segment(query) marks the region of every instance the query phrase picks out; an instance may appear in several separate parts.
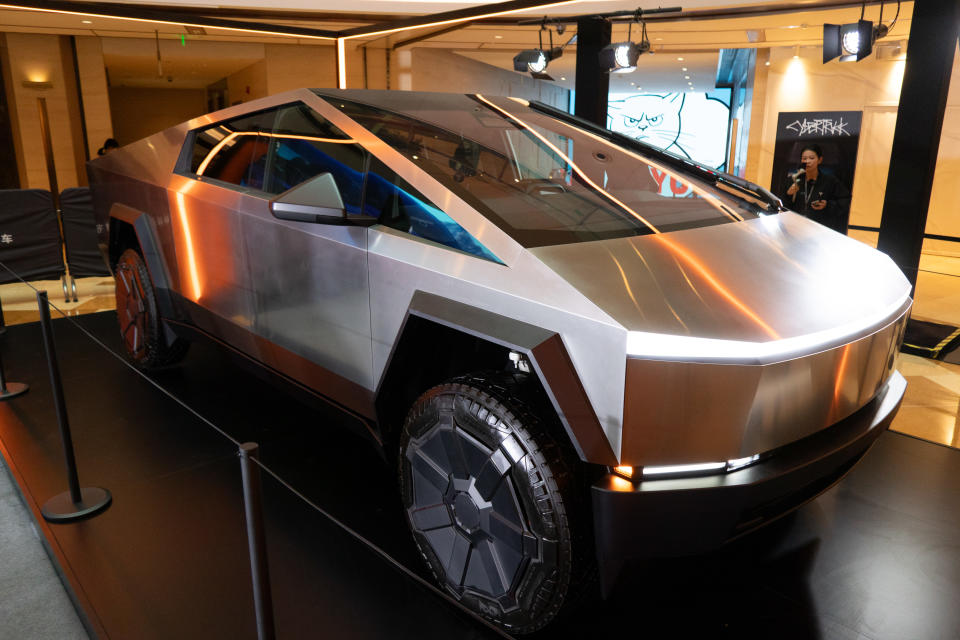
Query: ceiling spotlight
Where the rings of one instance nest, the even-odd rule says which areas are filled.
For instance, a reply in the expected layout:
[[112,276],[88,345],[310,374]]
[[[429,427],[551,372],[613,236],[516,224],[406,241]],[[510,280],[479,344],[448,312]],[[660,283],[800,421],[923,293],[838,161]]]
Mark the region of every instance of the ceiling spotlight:
[[685,59],[682,57],[678,57],[677,59],[678,61],[682,61]]
[[843,62],[850,61],[858,61],[870,55],[877,40],[886,36],[899,17],[899,1],[897,8],[897,13],[889,26],[883,23],[883,0],[881,0],[879,20],[876,26],[870,21],[864,19],[865,3],[861,6],[861,14],[859,22],[840,25],[828,24],[823,24],[823,62],[825,63],[836,58]]
[[[607,70],[611,73],[628,73],[635,70],[639,56],[644,53],[650,51],[651,46],[647,36],[645,22],[641,21],[642,28],[641,41],[637,43],[631,41],[632,21],[628,28],[628,39],[624,42],[612,43],[604,47],[599,54],[599,63],[602,68]],[[634,19],[639,20],[639,9]]]
[[882,24],[875,26],[868,20],[859,20],[858,22],[840,25],[830,24],[824,24],[823,31],[823,62],[825,63],[836,58],[843,62],[861,60],[871,54],[874,42],[887,34],[888,27]]
[[546,50],[536,49],[522,51],[514,57],[513,61],[515,70],[521,72],[530,72],[535,78],[544,79],[552,79],[545,71],[550,61],[559,57],[562,55],[562,49],[558,47]]
[[[573,42],[576,36],[570,39],[567,43],[560,47],[553,47],[552,34],[543,22],[539,34],[539,48],[521,51],[513,58],[514,70],[520,72],[529,72],[536,79],[554,80],[545,71],[550,61],[560,57],[563,52],[563,48]],[[550,38],[550,48],[544,49],[541,35],[544,30],[548,31]]]

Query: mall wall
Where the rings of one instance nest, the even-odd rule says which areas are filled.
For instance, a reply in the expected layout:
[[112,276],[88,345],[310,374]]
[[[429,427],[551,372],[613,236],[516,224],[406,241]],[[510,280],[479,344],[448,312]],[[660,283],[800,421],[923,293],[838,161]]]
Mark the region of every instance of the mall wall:
[[112,87],[109,91],[110,110],[113,116],[114,136],[122,146],[167,128],[173,125],[203,114],[207,111],[205,89],[181,89],[126,87]]
[[[773,48],[770,53],[770,66],[757,64],[751,131],[745,177],[764,186],[771,186],[774,148],[778,113],[791,111],[852,110],[863,112],[857,163],[852,194],[850,224],[879,228],[884,197],[905,59],[878,59],[877,54],[857,63],[831,62],[823,65],[821,47],[800,47],[799,58],[794,58],[794,48]],[[930,234],[960,237],[960,216],[956,216],[956,204],[960,199],[960,54],[954,62],[951,86],[926,230]],[[924,245],[925,252],[960,255],[960,242],[927,240]],[[851,230],[851,236],[876,244],[877,233]]]
[[[441,91],[510,96],[539,101],[566,110],[569,102],[569,90],[533,78],[527,75],[496,67],[441,49],[423,47],[410,50],[409,62],[404,60],[404,55],[398,56],[399,88],[421,91]],[[404,74],[409,74],[410,87],[405,86]]]
[[[86,179],[75,75],[74,75],[68,38],[54,35],[21,33],[0,33],[0,56],[4,63],[4,79],[6,86],[21,187],[26,188],[49,188],[49,183],[42,136],[38,98],[45,98],[50,127],[58,185],[60,189],[86,183]],[[36,88],[23,86],[24,81],[49,83],[48,87]]]

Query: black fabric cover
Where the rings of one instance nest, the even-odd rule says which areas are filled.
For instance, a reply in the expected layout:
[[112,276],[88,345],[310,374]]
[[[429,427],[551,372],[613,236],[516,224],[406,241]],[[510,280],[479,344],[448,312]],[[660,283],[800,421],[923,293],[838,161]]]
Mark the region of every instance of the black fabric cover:
[[60,203],[67,260],[72,277],[111,276],[110,272],[98,247],[98,238],[90,189],[86,187],[66,188],[61,194]]
[[[0,190],[0,261],[25,280],[57,279],[65,272],[60,243],[60,236],[56,214],[50,191],[38,189]],[[0,267],[0,284],[18,281],[7,269]]]
[[904,341],[901,351],[906,353],[934,359],[942,359],[960,344],[960,330],[955,326],[909,318],[905,332]]

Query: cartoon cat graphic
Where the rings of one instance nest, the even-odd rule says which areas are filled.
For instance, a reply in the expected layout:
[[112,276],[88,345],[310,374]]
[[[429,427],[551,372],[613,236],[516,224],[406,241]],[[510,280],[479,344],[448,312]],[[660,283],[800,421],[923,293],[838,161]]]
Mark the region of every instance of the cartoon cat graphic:
[[664,94],[646,94],[632,95],[622,99],[608,101],[608,124],[609,128],[666,151],[695,160],[712,168],[722,169],[725,163],[726,137],[730,109],[723,103],[704,94],[675,92]]

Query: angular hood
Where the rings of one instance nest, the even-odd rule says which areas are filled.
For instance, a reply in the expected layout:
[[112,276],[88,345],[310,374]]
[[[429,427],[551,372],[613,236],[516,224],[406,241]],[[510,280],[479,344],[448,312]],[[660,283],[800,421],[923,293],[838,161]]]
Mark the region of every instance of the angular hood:
[[731,345],[757,343],[798,347],[807,351],[878,327],[902,314],[909,304],[910,284],[891,260],[884,254],[796,214],[789,212],[753,220],[662,234],[537,248],[530,251],[626,328],[644,338],[652,354],[658,354],[657,335],[725,341]]

